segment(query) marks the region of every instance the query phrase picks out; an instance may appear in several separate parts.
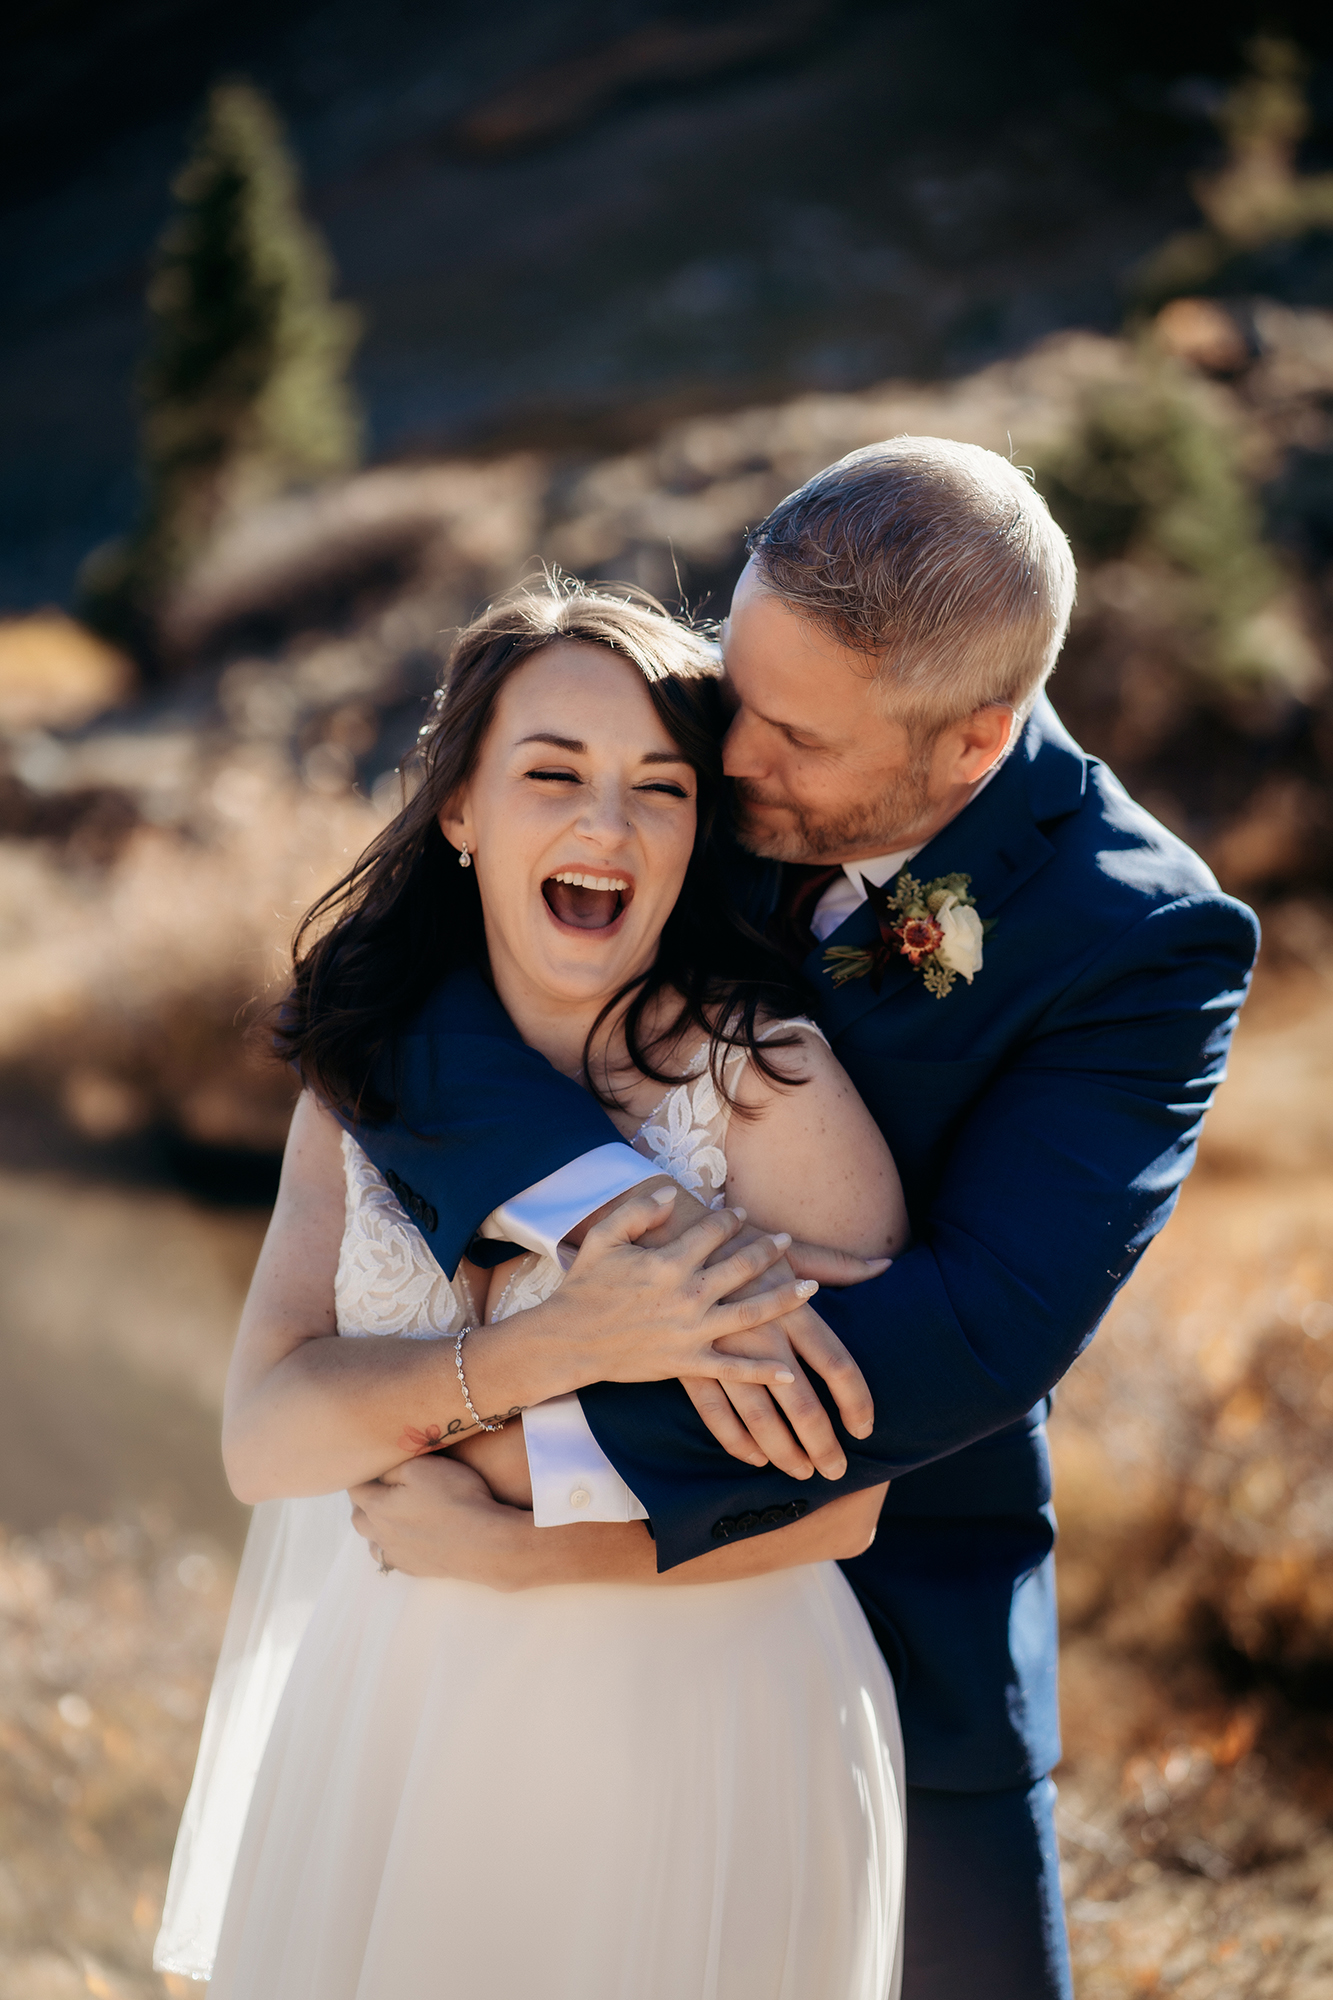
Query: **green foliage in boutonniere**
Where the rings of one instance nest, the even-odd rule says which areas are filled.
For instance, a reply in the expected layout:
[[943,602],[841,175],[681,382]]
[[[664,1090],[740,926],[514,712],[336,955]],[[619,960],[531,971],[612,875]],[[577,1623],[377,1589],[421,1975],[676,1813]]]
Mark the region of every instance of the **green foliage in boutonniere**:
[[983,938],[993,927],[993,922],[983,924],[970,894],[971,876],[957,873],[939,877],[924,885],[902,870],[891,886],[878,887],[862,878],[862,886],[879,922],[880,942],[872,947],[830,946],[824,955],[824,966],[836,986],[868,974],[877,993],[890,961],[902,955],[922,976],[926,989],[937,997],[946,997],[959,975],[970,984],[983,963]]

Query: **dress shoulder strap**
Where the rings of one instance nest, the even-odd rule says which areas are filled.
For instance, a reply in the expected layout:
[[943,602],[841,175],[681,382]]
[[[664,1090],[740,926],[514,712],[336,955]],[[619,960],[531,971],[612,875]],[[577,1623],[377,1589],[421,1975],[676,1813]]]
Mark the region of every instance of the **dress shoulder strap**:
[[813,1019],[805,1016],[784,1017],[784,1018],[767,1023],[757,1031],[756,1040],[761,1043],[774,1038],[783,1033],[792,1029],[804,1029],[811,1033],[827,1047],[832,1048],[824,1032]]

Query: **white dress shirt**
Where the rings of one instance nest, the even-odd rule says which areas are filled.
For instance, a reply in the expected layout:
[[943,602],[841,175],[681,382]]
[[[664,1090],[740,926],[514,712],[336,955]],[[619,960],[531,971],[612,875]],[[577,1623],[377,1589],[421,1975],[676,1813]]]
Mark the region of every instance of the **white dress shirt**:
[[862,877],[881,888],[895,876],[902,867],[919,853],[924,842],[892,854],[843,864],[842,879],[832,881],[819,898],[809,928],[820,943],[830,937],[866,898]]
[[[627,1521],[647,1518],[646,1511],[597,1444],[575,1392],[527,1408],[522,1420],[534,1499],[534,1519],[538,1528],[586,1521]],[[590,1151],[492,1211],[478,1233],[487,1239],[511,1242],[553,1258],[567,1270],[576,1253],[568,1235],[587,1215],[661,1171],[625,1143],[612,1142]]]
[[[617,1521],[647,1518],[646,1511],[613,1467],[591,1432],[576,1393],[525,1410],[523,1421],[538,1527],[581,1521]],[[504,1204],[483,1224],[481,1233],[546,1251],[568,1268],[575,1252],[566,1239],[570,1230],[601,1205],[658,1174],[661,1170],[624,1143],[609,1143],[582,1156]],[[811,932],[822,943],[867,899],[862,877],[881,888],[921,851],[924,842],[892,854],[843,863],[842,876],[824,889],[811,920]],[[1003,758],[984,777],[970,797],[977,796],[999,769]]]

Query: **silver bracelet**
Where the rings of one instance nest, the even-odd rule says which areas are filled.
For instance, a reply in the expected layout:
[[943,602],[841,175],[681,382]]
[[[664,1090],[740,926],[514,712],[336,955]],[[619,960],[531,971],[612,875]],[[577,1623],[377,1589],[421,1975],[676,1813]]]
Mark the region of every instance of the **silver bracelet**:
[[476,1425],[486,1431],[494,1432],[504,1428],[505,1420],[494,1422],[488,1422],[480,1417],[473,1404],[466,1383],[461,1356],[462,1345],[470,1328],[465,1326],[456,1335],[454,1345],[454,1355],[456,1371],[466,1409]]

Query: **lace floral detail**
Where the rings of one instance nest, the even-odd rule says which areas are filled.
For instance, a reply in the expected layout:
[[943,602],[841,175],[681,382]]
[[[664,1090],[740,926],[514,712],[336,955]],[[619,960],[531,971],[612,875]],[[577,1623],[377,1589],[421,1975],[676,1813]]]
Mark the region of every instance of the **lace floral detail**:
[[[700,1195],[712,1209],[724,1206],[727,1166],[724,1145],[731,1107],[715,1086],[710,1062],[711,1044],[706,1042],[696,1051],[687,1067],[686,1079],[669,1092],[629,1143],[690,1192]],[[814,1023],[803,1017],[769,1023],[758,1032],[761,1043],[797,1027],[808,1029],[828,1044]],[[739,1075],[748,1059],[744,1048],[729,1049],[722,1063],[725,1090],[734,1092]]]
[[556,1260],[548,1256],[531,1253],[504,1267],[506,1280],[498,1298],[488,1310],[488,1323],[494,1324],[518,1312],[543,1303],[559,1285],[564,1274]]
[[463,1274],[452,1286],[415,1225],[410,1221],[382,1176],[347,1132],[342,1139],[346,1195],[345,1224],[335,1280],[336,1327],[341,1335],[393,1335],[424,1338],[456,1333],[460,1326],[475,1324],[477,1316]]
[[[729,1108],[717,1092],[708,1062],[710,1044],[701,1046],[688,1067],[694,1080],[675,1085],[630,1142],[687,1190],[701,1195],[714,1208],[723,1202],[728,1163],[719,1142],[725,1134]],[[726,1068],[732,1070],[732,1057],[728,1056]]]

